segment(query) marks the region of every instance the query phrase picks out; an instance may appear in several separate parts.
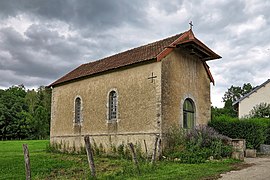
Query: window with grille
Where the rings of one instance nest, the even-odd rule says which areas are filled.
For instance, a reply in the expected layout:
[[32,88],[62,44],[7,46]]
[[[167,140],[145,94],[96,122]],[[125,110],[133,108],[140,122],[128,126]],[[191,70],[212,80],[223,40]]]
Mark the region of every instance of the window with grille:
[[195,125],[195,110],[193,101],[191,99],[187,99],[184,101],[183,108],[183,128],[189,129],[194,127]]
[[117,118],[117,93],[115,91],[111,91],[109,95],[109,120],[113,120]]
[[75,100],[75,123],[80,123],[81,121],[81,98],[77,97]]

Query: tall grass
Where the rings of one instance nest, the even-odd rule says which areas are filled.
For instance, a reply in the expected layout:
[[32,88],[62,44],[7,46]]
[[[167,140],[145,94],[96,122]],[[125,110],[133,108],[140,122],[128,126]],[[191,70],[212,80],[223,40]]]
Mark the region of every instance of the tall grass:
[[[53,153],[46,152],[46,147],[50,141],[41,141],[43,140],[36,141],[30,140],[32,141],[0,141],[0,179],[7,180],[15,180],[25,179],[24,160],[22,146],[22,144],[28,144],[30,155],[31,170],[32,174],[32,179],[90,179],[90,172],[86,155],[77,154]],[[209,162],[202,164],[179,164],[178,162],[168,161],[161,161],[152,166],[141,159],[139,163],[141,171],[141,175],[138,175],[137,170],[134,166],[132,161],[123,158],[115,157],[108,157],[94,156],[97,174],[97,179],[199,179],[204,177],[213,176],[232,169],[230,165],[236,162],[231,160]],[[119,152],[123,152],[120,148]]]

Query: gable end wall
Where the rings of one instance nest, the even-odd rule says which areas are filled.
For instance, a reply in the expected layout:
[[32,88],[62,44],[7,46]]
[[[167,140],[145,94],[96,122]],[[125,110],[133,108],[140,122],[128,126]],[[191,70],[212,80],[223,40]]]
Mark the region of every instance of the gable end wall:
[[244,118],[244,117],[249,115],[249,113],[253,108],[255,106],[259,104],[264,102],[265,103],[269,103],[270,105],[270,98],[269,94],[270,90],[270,83],[267,84],[259,89],[255,92],[241,101],[240,100],[239,107],[239,115],[238,113],[239,118]]
[[211,113],[210,88],[210,80],[204,67],[202,61],[195,56],[191,55],[183,49],[175,49],[172,53],[162,60],[162,129],[163,133],[167,133],[170,127],[183,127],[183,104],[186,98],[189,98],[193,100],[195,104],[195,121],[196,125],[203,124],[207,124],[210,119]]

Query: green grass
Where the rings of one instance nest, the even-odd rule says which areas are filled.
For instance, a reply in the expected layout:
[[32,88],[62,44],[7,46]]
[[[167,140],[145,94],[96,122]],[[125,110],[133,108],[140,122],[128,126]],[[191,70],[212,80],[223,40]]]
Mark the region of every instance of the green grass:
[[[46,153],[46,147],[50,141],[46,140],[32,141],[0,141],[0,179],[25,179],[24,160],[22,146],[22,144],[28,144],[30,156],[32,179],[89,179],[90,175],[87,159],[85,155],[73,155],[54,153]],[[144,162],[140,162],[141,175],[138,174],[131,161],[123,159],[103,157],[95,157],[95,161],[98,179],[199,179],[220,174],[221,173],[232,169],[231,164],[237,161],[229,160],[210,162],[199,164],[181,164],[177,162],[163,161],[157,163],[154,167]]]

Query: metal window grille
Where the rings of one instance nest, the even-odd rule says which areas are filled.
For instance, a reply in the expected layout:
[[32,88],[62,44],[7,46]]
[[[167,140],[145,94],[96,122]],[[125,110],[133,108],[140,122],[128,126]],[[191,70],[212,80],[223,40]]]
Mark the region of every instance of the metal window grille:
[[111,91],[109,95],[109,120],[116,119],[117,117],[117,93],[115,91]]
[[75,123],[80,123],[81,121],[81,100],[78,96],[78,98],[76,98],[75,103]]

